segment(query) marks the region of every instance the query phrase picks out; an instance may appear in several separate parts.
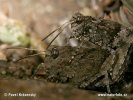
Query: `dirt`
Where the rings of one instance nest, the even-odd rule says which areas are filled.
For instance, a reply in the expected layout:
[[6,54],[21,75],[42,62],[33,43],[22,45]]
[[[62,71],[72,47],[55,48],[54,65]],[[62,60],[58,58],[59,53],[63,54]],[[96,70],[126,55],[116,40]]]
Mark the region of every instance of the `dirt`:
[[[0,96],[1,94],[0,99],[3,100],[19,100],[17,99],[22,100],[32,100],[37,98],[37,100],[83,100],[87,98],[87,99],[92,100],[97,100],[97,95],[94,91],[87,91],[76,89],[70,86],[66,85],[50,83],[40,80],[29,80],[31,81],[25,80],[19,80],[13,79],[5,80],[7,79],[4,79],[0,80]],[[18,97],[19,96],[13,97],[9,96],[3,96],[5,92],[6,94],[7,92],[7,95],[10,93],[33,93],[37,95],[34,97],[22,97],[24,96]],[[108,98],[106,97],[98,97],[98,98],[102,100],[106,100]],[[13,86],[14,88],[11,87]],[[10,84],[9,82],[10,80]]]

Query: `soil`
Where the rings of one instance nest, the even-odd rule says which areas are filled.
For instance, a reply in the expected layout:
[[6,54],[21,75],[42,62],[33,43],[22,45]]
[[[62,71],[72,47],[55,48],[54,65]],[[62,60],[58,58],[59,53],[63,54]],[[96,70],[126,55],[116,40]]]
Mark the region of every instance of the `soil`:
[[[40,100],[83,100],[87,98],[87,99],[92,100],[97,100],[97,94],[93,91],[87,91],[76,89],[70,86],[66,85],[50,83],[40,80],[19,80],[13,79],[5,80],[7,79],[4,79],[0,80],[0,96],[1,94],[0,99],[3,100],[31,100],[35,99]],[[5,96],[1,96],[5,93],[34,93],[37,95],[34,97],[21,97],[15,96],[17,97]],[[108,99],[106,98],[108,97],[99,97],[99,99],[104,100]],[[9,82],[10,80],[10,84]]]

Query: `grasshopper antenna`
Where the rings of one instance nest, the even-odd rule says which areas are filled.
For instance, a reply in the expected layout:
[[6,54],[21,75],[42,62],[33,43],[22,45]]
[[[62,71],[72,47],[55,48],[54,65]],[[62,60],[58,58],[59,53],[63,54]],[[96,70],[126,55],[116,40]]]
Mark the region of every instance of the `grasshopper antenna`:
[[[39,51],[41,53],[31,54],[33,55],[28,55],[19,59],[14,61],[15,62],[17,62],[23,60],[23,59],[35,56],[40,55],[49,55],[54,59],[56,59],[59,55],[59,50],[55,47],[53,48],[50,50],[49,49],[47,54],[46,51]],[[23,49],[33,51],[31,50],[38,51],[38,50],[37,49],[33,49],[20,47],[10,47],[6,49]],[[45,52],[45,53],[44,54],[44,52]]]
[[67,24],[69,24],[69,22],[65,22],[65,23],[57,28],[51,32],[49,33],[51,34],[49,34],[41,40],[44,41],[46,39],[55,32],[60,29]]
[[48,45],[46,49],[46,51],[53,42],[61,33],[65,27],[63,29],[59,29],[60,31],[59,32]]
[[23,60],[23,59],[35,56],[40,55],[46,55],[43,53],[36,53],[38,54],[34,54],[26,56],[14,61],[15,62],[17,62]]
[[57,31],[59,31],[59,32],[52,40],[48,45],[46,49],[50,48],[49,47],[53,42],[61,33],[66,26],[70,24],[70,22],[68,21],[53,31],[48,35],[44,38],[41,40],[43,41],[49,37],[51,35]]
[[22,49],[32,51],[39,51],[36,49],[34,49],[22,47],[9,47],[5,49]]
[[[45,55],[45,53],[36,53],[38,54],[34,54],[26,56],[14,61],[15,62],[17,62],[23,60],[23,59],[35,56],[40,55]],[[31,51],[39,51],[37,50],[38,49],[33,49],[21,47],[10,47],[5,49],[22,49]],[[38,52],[47,52],[45,51],[40,51]]]

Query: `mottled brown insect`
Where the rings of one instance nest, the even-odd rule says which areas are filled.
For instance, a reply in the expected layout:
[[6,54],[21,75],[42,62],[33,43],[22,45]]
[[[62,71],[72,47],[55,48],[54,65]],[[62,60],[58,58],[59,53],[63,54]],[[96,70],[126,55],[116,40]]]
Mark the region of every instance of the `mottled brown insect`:
[[[90,49],[90,44],[97,48],[101,48],[101,52],[102,50],[106,50],[109,52],[108,55],[101,65],[99,65],[100,67],[99,72],[94,74],[90,77],[89,76],[85,78],[79,83],[82,83],[78,86],[81,88],[85,88],[89,86],[93,83],[93,86],[107,86],[107,91],[110,92],[110,88],[109,85],[113,84],[120,81],[122,79],[123,75],[128,67],[129,62],[130,60],[130,56],[133,50],[132,44],[133,42],[133,28],[127,28],[116,22],[108,21],[110,20],[105,20],[101,18],[96,18],[89,16],[83,16],[83,15],[79,13],[75,13],[77,14],[74,14],[68,24],[71,25],[72,34],[71,38],[74,38],[78,40],[79,42],[79,47],[78,45],[79,50],[86,48]],[[73,60],[77,59],[79,58],[75,58],[79,51],[74,56],[72,55],[71,54]],[[64,61],[67,61],[65,57],[64,55]],[[78,63],[73,61],[72,63]],[[58,72],[59,75],[62,72]],[[54,74],[52,74],[53,76],[51,77],[54,77]],[[94,55],[92,56],[96,56],[98,55]],[[59,63],[58,61],[55,63]],[[96,61],[93,63],[97,63]],[[51,76],[50,74],[48,77]],[[61,52],[60,49],[59,52]],[[62,27],[58,28],[59,29]],[[101,78],[102,76],[102,80]]]

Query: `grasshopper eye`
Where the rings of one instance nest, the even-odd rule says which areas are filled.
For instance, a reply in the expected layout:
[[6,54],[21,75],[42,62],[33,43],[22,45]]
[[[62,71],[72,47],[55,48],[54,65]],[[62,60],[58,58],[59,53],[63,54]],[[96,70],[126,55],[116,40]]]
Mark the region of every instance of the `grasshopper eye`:
[[42,41],[46,40],[48,38],[53,34],[56,32],[58,32],[58,33],[52,40],[48,45],[46,49],[50,48],[49,47],[60,34],[62,33],[63,29],[66,29],[64,28],[70,24],[69,20],[68,22],[66,22],[62,25],[56,29],[54,30],[50,33],[48,34],[50,35],[48,35],[42,39]]

